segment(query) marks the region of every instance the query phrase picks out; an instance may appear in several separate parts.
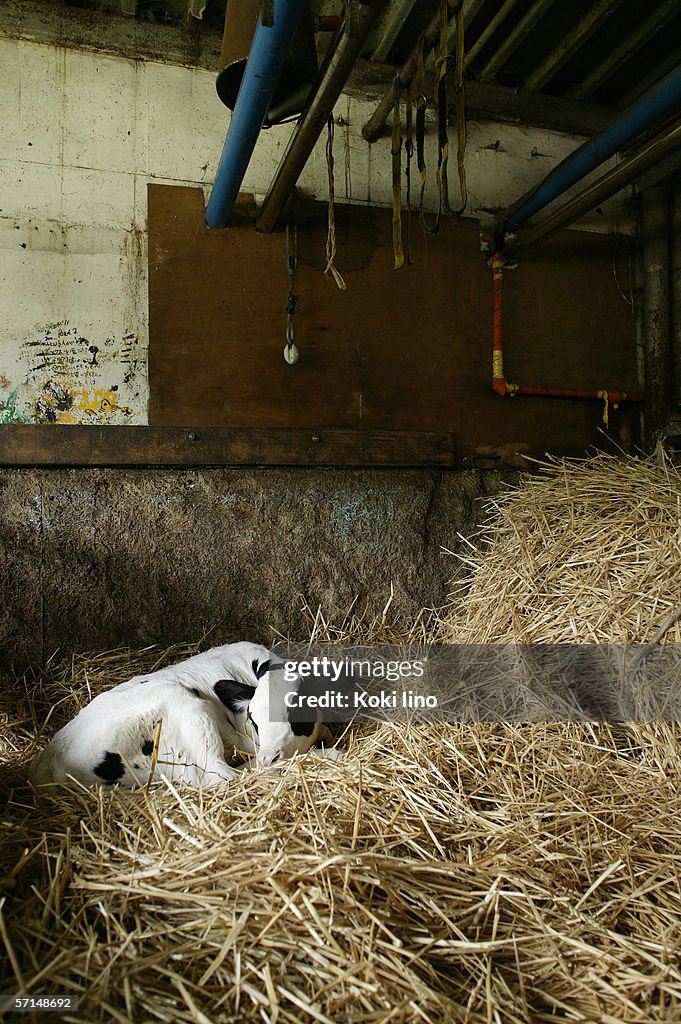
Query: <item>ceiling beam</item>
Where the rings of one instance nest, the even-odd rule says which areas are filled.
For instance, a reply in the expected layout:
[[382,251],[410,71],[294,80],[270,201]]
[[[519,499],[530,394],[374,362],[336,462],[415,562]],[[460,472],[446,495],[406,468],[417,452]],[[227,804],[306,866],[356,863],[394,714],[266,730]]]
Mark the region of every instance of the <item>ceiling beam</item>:
[[[464,4],[464,8],[465,28],[468,29],[483,8],[485,0],[463,0]],[[452,17],[449,23],[448,40],[449,53],[453,52],[456,44],[456,18]]]
[[583,16],[575,24],[572,28],[549,53],[541,64],[525,79],[524,88],[530,92],[539,92],[577,52],[617,9],[622,0],[600,0]]
[[[467,117],[508,122],[589,136],[603,130],[614,118],[615,112],[609,107],[574,101],[537,93],[518,92],[510,88],[470,81],[466,83],[466,107]],[[454,120],[455,103],[450,105],[450,119]]]
[[505,40],[486,64],[480,75],[480,79],[484,82],[491,81],[526,38],[530,32],[546,15],[557,0],[535,0],[533,6],[508,35]]
[[[616,112],[610,107],[563,99],[542,94],[531,94],[492,84],[466,81],[466,104],[468,117],[474,119],[507,122],[590,136],[603,130],[616,117]],[[344,90],[346,94],[360,98],[380,98],[394,81],[394,69],[374,61],[360,60],[356,64]],[[449,107],[450,122],[455,122],[455,100]]]
[[484,47],[522,0],[506,0],[497,13],[490,20],[475,42],[470,48],[466,54],[466,64],[472,64]]
[[380,61],[384,61],[403,27],[415,4],[415,0],[393,0],[392,4],[387,5],[382,17],[369,39],[366,49],[371,54],[373,59]]
[[631,32],[622,41],[610,54],[595,66],[587,76],[568,92],[569,98],[582,99],[592,94],[606,82],[627,62],[633,58],[640,49],[654,38],[679,12],[678,0],[667,0],[661,7],[656,9]]
[[623,109],[635,101],[669,73],[681,65],[681,46],[677,46],[666,58],[657,63],[649,73],[642,79],[637,79],[634,85],[621,99],[618,105]]

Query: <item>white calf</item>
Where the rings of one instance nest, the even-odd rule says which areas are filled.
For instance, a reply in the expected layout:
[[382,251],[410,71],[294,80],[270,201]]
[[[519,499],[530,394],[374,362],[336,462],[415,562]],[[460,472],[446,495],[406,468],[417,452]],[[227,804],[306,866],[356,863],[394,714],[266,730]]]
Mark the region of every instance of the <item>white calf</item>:
[[[214,786],[235,777],[226,760],[235,749],[250,754],[257,752],[256,762],[265,765],[306,751],[330,735],[321,721],[288,723],[283,695],[298,685],[283,682],[282,672],[269,673],[271,653],[259,644],[239,643],[214,648],[173,666],[133,678],[97,696],[56,734],[31,768],[30,779],[35,785],[72,778],[85,784],[120,785],[131,788],[162,776],[195,785]],[[284,721],[269,721],[280,716]]]

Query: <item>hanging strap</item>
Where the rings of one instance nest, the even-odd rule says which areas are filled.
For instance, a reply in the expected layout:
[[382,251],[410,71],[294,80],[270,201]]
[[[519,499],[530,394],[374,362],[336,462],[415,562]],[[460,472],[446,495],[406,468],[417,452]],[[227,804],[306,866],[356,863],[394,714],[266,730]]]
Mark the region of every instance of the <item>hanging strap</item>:
[[[440,30],[435,62],[434,94],[438,129],[438,159],[437,178],[439,209],[447,215],[453,214],[449,204],[447,169],[449,153],[447,123],[447,76],[449,55],[448,46],[449,9],[447,0],[440,0]],[[456,15],[462,10],[461,4]]]
[[438,196],[438,205],[434,223],[428,226],[424,211],[424,195],[427,178],[424,153],[425,127],[425,96],[423,92],[423,49],[420,43],[417,53],[417,91],[422,98],[421,117],[417,106],[417,150],[421,175],[421,192],[419,208],[420,221],[424,230],[430,233],[438,233],[442,211],[449,216],[459,216],[465,208],[467,201],[467,190],[465,172],[466,125],[464,79],[465,61],[464,38],[465,21],[462,2],[456,8],[456,78],[457,112],[457,162],[461,200],[461,205],[456,211],[452,210],[449,200],[448,171],[449,150],[447,116],[447,74],[450,60],[448,47],[449,21],[449,5],[447,0],[440,0],[440,30],[435,53],[435,72],[433,86],[434,103],[438,130],[438,160],[436,176]]
[[402,267],[404,263],[404,255],[402,239],[401,208],[401,151],[402,145],[400,107],[400,88],[399,77],[395,75],[394,84],[394,100],[392,138],[392,198],[393,210],[392,225],[394,260],[394,270]]
[[331,273],[335,282],[340,290],[346,290],[346,284],[342,276],[335,266],[336,244],[335,219],[335,196],[334,173],[333,143],[334,139],[334,120],[332,112],[327,119],[327,134],[326,153],[328,173],[328,191],[329,195],[328,206],[328,223],[326,249],[326,255],[327,261],[324,274]]
[[413,131],[413,109],[414,93],[413,82],[410,82],[407,90],[406,107],[405,140],[406,168],[406,194],[407,212],[406,235],[406,261],[408,265],[413,263],[411,243],[411,216],[412,212],[411,199],[411,166],[414,152]]
[[416,125],[417,160],[420,176],[419,220],[423,229],[429,233],[436,233],[439,229],[439,209],[433,227],[428,225],[425,218],[424,205],[424,198],[427,181],[427,169],[425,159],[425,129],[426,107],[427,102],[425,94],[425,75],[423,49],[423,40],[421,37],[417,45],[417,64],[416,87],[417,92]]
[[455,71],[456,95],[457,145],[457,164],[460,194],[460,206],[453,212],[453,216],[461,216],[467,204],[467,188],[465,168],[465,154],[467,138],[466,120],[464,35],[465,29],[463,6],[460,5],[456,13],[456,48]]

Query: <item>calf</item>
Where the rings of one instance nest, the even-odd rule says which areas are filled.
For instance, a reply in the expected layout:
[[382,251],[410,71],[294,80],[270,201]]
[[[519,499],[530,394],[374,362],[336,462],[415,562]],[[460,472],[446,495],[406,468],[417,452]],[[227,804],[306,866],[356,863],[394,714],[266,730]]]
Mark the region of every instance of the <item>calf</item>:
[[284,682],[281,673],[270,672],[272,654],[264,647],[245,642],[217,647],[168,668],[135,677],[97,696],[56,734],[31,768],[30,778],[34,785],[73,778],[84,784],[115,785],[133,788],[164,776],[171,780],[206,786],[218,785],[235,777],[226,760],[234,749],[256,755],[256,764],[267,765],[306,751],[331,734],[318,718],[315,722],[288,722],[284,695],[298,685]]

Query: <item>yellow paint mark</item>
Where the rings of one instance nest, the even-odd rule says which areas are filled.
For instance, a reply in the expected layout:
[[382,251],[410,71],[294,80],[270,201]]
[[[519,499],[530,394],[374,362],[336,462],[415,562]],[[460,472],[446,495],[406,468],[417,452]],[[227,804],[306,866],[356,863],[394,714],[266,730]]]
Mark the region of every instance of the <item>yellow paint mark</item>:
[[118,404],[118,397],[116,392],[110,389],[98,389],[72,388],[73,405],[71,409],[60,413],[57,421],[63,423],[78,423],[93,417],[98,423],[111,418],[117,413],[131,414],[132,410],[128,407]]

